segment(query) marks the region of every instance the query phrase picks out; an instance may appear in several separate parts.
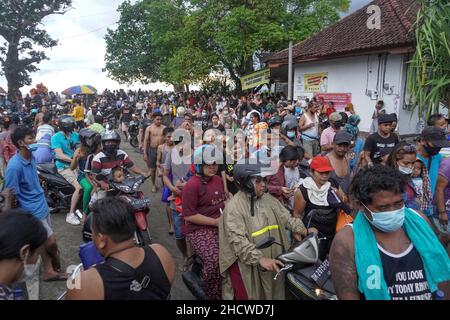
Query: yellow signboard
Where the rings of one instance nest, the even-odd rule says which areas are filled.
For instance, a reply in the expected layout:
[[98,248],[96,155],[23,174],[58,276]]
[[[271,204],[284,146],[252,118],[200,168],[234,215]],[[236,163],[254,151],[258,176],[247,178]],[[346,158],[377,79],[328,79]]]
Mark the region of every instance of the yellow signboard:
[[269,83],[270,79],[270,69],[265,69],[250,74],[245,76],[241,77],[241,82],[242,90],[245,90],[254,88],[260,85]]
[[328,90],[328,75],[327,71],[322,73],[306,74],[304,76],[304,86],[305,92],[325,92],[325,94]]

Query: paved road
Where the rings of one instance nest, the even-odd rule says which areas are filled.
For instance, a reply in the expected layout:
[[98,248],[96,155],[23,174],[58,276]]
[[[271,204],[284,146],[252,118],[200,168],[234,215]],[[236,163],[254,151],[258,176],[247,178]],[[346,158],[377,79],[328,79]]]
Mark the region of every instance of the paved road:
[[[150,229],[154,242],[161,244],[167,248],[172,254],[175,260],[177,267],[177,272],[176,279],[172,288],[172,300],[178,300],[182,299],[189,300],[195,299],[186,288],[183,282],[178,268],[182,262],[181,254],[177,250],[173,237],[168,234],[168,224],[165,210],[161,202],[161,191],[155,194],[151,193],[151,184],[149,179],[141,186],[144,193],[151,198],[152,202],[151,210],[148,217],[149,221]],[[65,212],[52,215],[53,228],[56,235],[61,254],[62,262],[63,267],[79,264],[78,250],[81,243],[81,226],[71,226],[65,222]],[[65,282],[53,282],[47,283],[40,281],[39,299],[44,300],[55,300],[59,295],[65,291],[66,286]],[[126,142],[122,142],[121,148],[128,153],[132,160],[141,168],[146,169],[142,155],[135,152],[133,148]],[[158,186],[161,186],[161,182],[159,182]]]

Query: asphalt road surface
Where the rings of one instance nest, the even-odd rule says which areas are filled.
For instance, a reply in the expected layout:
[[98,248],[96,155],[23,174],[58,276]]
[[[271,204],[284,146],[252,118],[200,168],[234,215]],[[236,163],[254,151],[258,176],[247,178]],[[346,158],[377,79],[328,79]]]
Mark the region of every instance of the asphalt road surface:
[[[152,205],[148,217],[150,231],[154,242],[162,245],[167,248],[174,258],[177,270],[176,278],[172,288],[171,294],[172,300],[193,300],[194,298],[185,286],[181,278],[179,267],[182,263],[182,257],[176,247],[174,237],[168,234],[168,223],[165,209],[161,202],[161,181],[156,182],[160,190],[156,193],[152,193],[150,178],[140,187],[146,196],[150,197]],[[82,227],[69,225],[65,221],[66,213],[60,212],[51,216],[53,226],[60,252],[63,269],[71,265],[77,265],[81,262],[78,254],[79,246],[82,242],[81,233]],[[42,282],[42,273],[39,288],[39,300],[56,300],[66,289],[66,282]],[[121,149],[127,152],[136,165],[143,169],[148,170],[143,160],[143,155],[137,152],[126,142],[122,141]]]

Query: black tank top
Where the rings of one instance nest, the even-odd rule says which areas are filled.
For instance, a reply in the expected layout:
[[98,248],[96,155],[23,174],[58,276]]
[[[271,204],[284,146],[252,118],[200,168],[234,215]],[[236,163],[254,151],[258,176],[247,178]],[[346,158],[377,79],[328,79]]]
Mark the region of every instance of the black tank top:
[[418,252],[411,242],[409,247],[403,253],[396,255],[388,252],[379,245],[378,246],[380,254],[384,277],[392,300],[432,300],[432,295],[429,288],[428,283],[425,277],[423,262]]
[[171,286],[164,269],[157,255],[149,246],[144,249],[144,259],[141,265],[135,269],[122,261],[114,258],[107,258],[105,263],[95,266],[101,277],[104,285],[104,300],[167,300],[170,296],[170,292]]
[[[305,207],[304,212],[303,222],[305,226],[314,227],[318,230],[321,236],[332,237],[335,233],[336,224],[337,220],[337,210],[331,206],[325,206],[317,205],[312,203],[309,198],[307,189],[302,185],[299,188],[306,203]],[[325,215],[315,215],[313,218],[308,215],[313,209],[319,209],[325,213],[328,213]]]

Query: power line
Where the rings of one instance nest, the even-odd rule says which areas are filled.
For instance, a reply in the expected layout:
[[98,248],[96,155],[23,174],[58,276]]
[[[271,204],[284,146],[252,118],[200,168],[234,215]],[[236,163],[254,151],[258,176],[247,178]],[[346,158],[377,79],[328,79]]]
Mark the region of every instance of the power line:
[[118,23],[118,21],[117,21],[113,23],[105,26],[103,26],[99,28],[89,31],[85,33],[80,34],[68,37],[60,39],[57,40],[62,41],[63,41],[75,38],[84,36],[101,30],[109,27]]
[[[64,21],[71,20],[75,20],[82,19],[90,17],[99,16],[101,15],[105,15],[109,13],[118,12],[115,10],[109,10],[111,11],[106,11],[92,14],[88,15],[73,17],[65,17]],[[51,19],[46,21],[44,22],[46,23],[51,22],[55,22],[60,20],[58,19]]]

